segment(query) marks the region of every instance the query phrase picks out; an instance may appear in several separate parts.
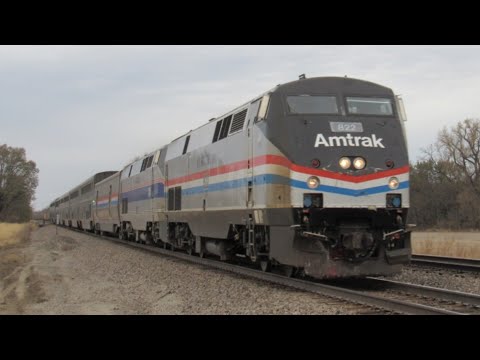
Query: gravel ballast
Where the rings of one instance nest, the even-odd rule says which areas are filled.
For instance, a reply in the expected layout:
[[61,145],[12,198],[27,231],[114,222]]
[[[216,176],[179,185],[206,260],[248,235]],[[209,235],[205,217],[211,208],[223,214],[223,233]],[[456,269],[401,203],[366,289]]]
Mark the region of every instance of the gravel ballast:
[[466,292],[480,295],[480,275],[477,273],[468,271],[462,272],[457,270],[441,269],[432,267],[411,265],[413,266],[405,266],[401,273],[388,278],[388,279],[422,285],[441,288],[463,292]]
[[[8,274],[1,274],[5,277],[0,284],[0,314],[183,314],[187,315],[202,314],[218,315],[229,314],[311,314],[325,315],[369,313],[372,309],[322,296],[296,290],[163,256],[54,226],[46,226],[33,231],[30,241],[8,251],[15,252],[16,267]],[[480,294],[480,278],[475,274],[406,266],[401,274],[389,278],[395,280]]]

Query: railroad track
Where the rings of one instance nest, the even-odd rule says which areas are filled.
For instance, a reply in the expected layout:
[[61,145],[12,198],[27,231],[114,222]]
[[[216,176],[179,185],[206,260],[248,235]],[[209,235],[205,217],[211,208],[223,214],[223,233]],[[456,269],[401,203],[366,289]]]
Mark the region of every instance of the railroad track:
[[433,267],[453,269],[461,271],[469,271],[480,272],[480,260],[468,259],[462,259],[456,258],[435,256],[419,255],[412,255],[412,264]]
[[[179,259],[204,266],[221,270],[283,286],[300,290],[318,294],[339,300],[345,302],[355,303],[364,308],[358,312],[365,314],[384,314],[389,313],[415,315],[461,315],[466,313],[454,310],[446,309],[439,305],[433,306],[429,304],[422,304],[418,302],[412,302],[412,299],[407,297],[402,298],[382,295],[381,293],[375,293],[370,290],[361,289],[361,291],[346,287],[344,283],[342,286],[334,285],[323,282],[292,278],[272,273],[263,272],[259,270],[227,262],[194,256],[178,251],[167,250],[156,246],[148,245],[94,234],[71,228],[63,228],[65,229],[96,237],[127,246]],[[372,282],[381,280],[376,278],[365,279]],[[367,284],[363,280],[358,283]],[[365,312],[365,307],[369,309]]]
[[480,315],[480,296],[475,294],[467,293],[420,285],[407,283],[380,278],[372,277],[369,277],[355,282],[348,280],[342,285],[349,288],[377,294],[383,297],[412,302],[443,309],[447,311],[451,311],[457,314],[468,315]]

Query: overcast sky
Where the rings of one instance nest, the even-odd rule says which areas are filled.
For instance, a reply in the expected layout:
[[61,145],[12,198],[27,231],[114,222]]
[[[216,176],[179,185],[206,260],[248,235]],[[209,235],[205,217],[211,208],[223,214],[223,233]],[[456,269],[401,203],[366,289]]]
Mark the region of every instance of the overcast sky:
[[451,126],[466,118],[480,118],[480,46],[0,46],[0,144],[25,148],[29,159],[34,160],[40,170],[38,187],[34,207],[40,209],[96,172],[120,169],[136,156],[158,148],[185,133],[247,101],[278,84],[295,80],[304,72],[308,77],[327,76],[345,76],[367,80],[392,88],[395,93],[403,95],[408,118],[407,129],[410,158],[414,163],[421,155],[421,149],[434,142],[438,131],[444,126]]

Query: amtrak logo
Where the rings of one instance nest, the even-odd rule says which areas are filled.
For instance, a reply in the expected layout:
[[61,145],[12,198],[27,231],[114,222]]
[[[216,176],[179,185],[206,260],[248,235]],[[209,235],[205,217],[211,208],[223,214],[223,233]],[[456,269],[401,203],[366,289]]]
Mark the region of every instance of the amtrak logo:
[[323,134],[317,134],[315,143],[315,147],[322,145],[326,147],[339,146],[348,147],[346,146],[357,147],[377,147],[384,148],[386,147],[382,144],[383,138],[377,138],[375,134],[372,134],[371,137],[352,136],[350,133],[345,136],[331,136],[326,139]]

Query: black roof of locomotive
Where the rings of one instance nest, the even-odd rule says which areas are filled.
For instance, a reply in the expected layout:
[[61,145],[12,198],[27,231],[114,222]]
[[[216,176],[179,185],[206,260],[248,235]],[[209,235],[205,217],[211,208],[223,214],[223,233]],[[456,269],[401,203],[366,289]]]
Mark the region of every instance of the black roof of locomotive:
[[304,93],[308,94],[321,93],[347,93],[358,94],[367,93],[372,96],[383,94],[393,94],[393,92],[390,88],[368,81],[353,78],[343,77],[316,77],[312,78],[309,78],[297,80],[277,86],[272,92],[285,93],[292,93],[299,94]]

